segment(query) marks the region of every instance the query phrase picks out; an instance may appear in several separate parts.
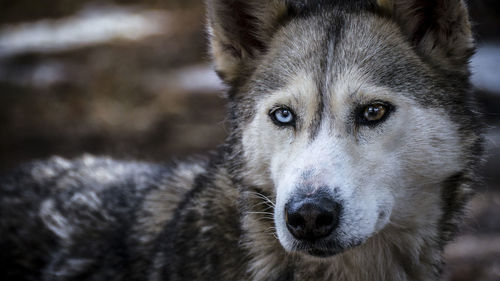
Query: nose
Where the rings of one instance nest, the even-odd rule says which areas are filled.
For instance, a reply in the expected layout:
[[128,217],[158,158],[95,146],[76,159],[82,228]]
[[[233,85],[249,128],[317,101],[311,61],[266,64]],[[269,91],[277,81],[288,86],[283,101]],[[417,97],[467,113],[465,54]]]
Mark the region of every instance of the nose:
[[315,192],[315,193],[304,195],[296,195],[285,205],[286,223],[288,229],[293,236],[300,240],[314,241],[327,236],[336,228],[339,222],[339,218],[341,207],[332,197],[324,192]]

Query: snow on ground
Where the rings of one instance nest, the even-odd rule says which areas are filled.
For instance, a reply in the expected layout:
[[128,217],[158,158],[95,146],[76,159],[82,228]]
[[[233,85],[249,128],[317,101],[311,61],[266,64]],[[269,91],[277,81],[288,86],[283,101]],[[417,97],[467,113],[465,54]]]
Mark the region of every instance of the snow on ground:
[[137,40],[154,35],[159,35],[168,31],[168,14],[157,10],[144,10],[114,6],[100,7],[89,7],[72,16],[56,20],[44,20],[7,26],[0,29],[0,58],[30,52],[44,53],[57,52],[106,43],[115,40]]

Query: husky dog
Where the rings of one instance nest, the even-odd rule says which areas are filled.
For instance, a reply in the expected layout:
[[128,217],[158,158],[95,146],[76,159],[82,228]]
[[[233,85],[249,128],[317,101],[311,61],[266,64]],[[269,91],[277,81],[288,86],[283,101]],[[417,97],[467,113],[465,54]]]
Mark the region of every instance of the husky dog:
[[474,48],[466,6],[462,0],[208,0],[208,29],[216,71],[230,87],[228,94],[230,133],[225,143],[213,154],[205,159],[171,165],[125,162],[88,156],[72,161],[57,158],[26,164],[0,179],[0,260],[2,280],[282,280],[425,280],[440,280],[443,247],[454,236],[465,204],[470,195],[481,153],[481,126],[470,93],[468,61]]

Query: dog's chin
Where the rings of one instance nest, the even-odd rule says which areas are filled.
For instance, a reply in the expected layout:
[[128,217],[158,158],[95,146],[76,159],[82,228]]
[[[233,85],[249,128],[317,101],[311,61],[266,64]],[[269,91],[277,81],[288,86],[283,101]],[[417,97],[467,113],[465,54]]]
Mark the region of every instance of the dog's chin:
[[332,257],[343,252],[345,250],[343,249],[324,249],[314,248],[311,248],[301,251],[305,254],[315,258],[327,258]]
[[357,241],[346,243],[346,247],[334,240],[328,241],[320,241],[312,243],[308,242],[296,241],[295,246],[293,250],[294,251],[313,258],[320,258],[320,259],[333,257],[360,245],[363,241]]

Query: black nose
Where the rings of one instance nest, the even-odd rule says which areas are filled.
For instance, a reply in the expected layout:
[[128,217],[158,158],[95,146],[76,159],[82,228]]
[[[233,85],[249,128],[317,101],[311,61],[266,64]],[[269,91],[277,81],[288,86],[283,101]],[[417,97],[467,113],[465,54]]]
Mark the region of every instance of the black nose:
[[285,205],[286,223],[288,229],[295,238],[302,240],[313,241],[329,235],[338,225],[341,206],[328,195],[323,192],[314,192],[316,193],[305,195],[296,195]]

